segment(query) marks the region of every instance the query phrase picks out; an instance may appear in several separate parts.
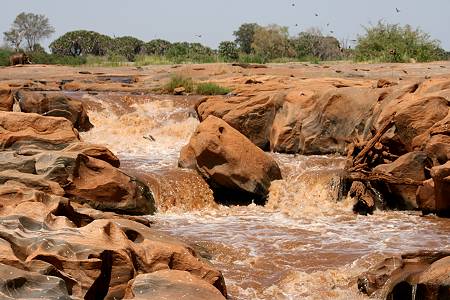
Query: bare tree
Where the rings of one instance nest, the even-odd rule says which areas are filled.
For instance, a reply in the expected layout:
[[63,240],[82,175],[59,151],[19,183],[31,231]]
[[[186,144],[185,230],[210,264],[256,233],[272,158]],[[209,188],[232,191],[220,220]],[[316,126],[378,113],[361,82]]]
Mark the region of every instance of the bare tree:
[[14,51],[19,51],[21,43],[22,43],[23,39],[23,33],[16,29],[11,29],[10,31],[6,32],[4,32],[4,38],[5,42],[11,46],[16,50]]
[[5,41],[12,45],[17,51],[24,39],[26,43],[26,47],[28,51],[34,51],[36,46],[42,39],[50,37],[55,31],[53,27],[50,25],[49,20],[45,15],[41,15],[30,13],[22,12],[17,16],[12,25],[10,30],[4,33]]

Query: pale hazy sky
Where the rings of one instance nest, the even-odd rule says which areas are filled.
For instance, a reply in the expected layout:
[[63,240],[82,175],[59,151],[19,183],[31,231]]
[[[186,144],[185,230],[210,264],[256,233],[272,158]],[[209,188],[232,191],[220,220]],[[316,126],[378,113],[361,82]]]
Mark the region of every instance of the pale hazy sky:
[[[358,33],[362,33],[362,26],[374,23],[381,19],[391,23],[409,24],[422,29],[441,41],[444,48],[450,51],[450,0],[316,0],[312,1],[296,0],[180,0],[149,1],[139,0],[26,0],[2,0],[0,14],[0,32],[7,30],[17,14],[23,11],[47,15],[56,30],[50,41],[68,31],[79,29],[93,30],[113,36],[132,35],[146,41],[156,38],[162,38],[171,41],[197,41],[215,48],[221,40],[233,40],[232,32],[245,22],[254,22],[264,25],[275,23],[289,27],[292,35],[310,27],[320,27],[325,34],[332,30],[338,39],[354,39]],[[400,13],[396,13],[396,8],[400,9]],[[314,13],[320,14],[317,18]],[[195,37],[202,34],[201,38]]]

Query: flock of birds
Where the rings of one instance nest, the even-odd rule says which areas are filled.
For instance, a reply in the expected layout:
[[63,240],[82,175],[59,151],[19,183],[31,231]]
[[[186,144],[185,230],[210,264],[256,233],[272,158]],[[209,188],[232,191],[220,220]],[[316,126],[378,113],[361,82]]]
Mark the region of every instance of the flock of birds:
[[[400,15],[401,11],[400,9],[396,7],[395,10],[398,15],[399,13]],[[194,37],[201,39],[202,37],[202,35],[200,34],[198,34]],[[331,34],[333,34],[336,32],[333,30],[329,30],[330,35]],[[315,12],[314,15],[315,17],[319,17],[319,13]],[[327,22],[326,27],[329,28],[331,24]],[[291,6],[294,7],[297,5],[294,3],[292,3]],[[299,27],[299,24],[297,23],[296,22],[295,27]],[[349,40],[352,42],[356,42],[356,40]]]

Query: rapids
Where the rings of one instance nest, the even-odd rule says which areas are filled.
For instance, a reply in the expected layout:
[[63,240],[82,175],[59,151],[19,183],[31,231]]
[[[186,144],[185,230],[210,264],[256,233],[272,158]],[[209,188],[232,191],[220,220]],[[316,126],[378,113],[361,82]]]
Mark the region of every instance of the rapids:
[[[209,206],[193,210],[169,208],[149,218],[155,221],[154,228],[195,245],[215,265],[223,271],[231,299],[365,299],[357,290],[355,278],[384,256],[419,250],[450,250],[450,221],[432,216],[423,217],[413,212],[379,212],[367,217],[353,214],[351,203],[347,200],[337,202],[340,185],[340,172],[343,168],[344,159],[340,157],[310,156],[272,154],[281,166],[284,179],[272,184],[268,201],[265,207],[253,205],[242,207]],[[88,106],[90,119],[96,128],[80,135],[86,141],[105,145],[118,155],[122,162],[122,166],[148,172],[167,174],[176,167],[179,151],[188,141],[198,123],[193,107],[197,98],[186,97],[118,94],[76,94]],[[182,190],[171,184],[166,185],[167,193],[178,196],[182,193],[194,198],[205,192],[200,185],[184,184]]]

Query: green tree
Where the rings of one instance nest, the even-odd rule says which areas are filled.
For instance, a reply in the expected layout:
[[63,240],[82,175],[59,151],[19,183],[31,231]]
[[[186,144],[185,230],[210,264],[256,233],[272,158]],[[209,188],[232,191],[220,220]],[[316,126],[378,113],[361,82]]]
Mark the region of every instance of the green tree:
[[291,43],[296,52],[296,56],[301,59],[310,57],[311,58],[316,58],[322,60],[326,60],[337,59],[342,56],[340,43],[335,37],[329,36],[324,36],[320,30],[316,28],[312,28],[300,33],[296,38],[291,39]]
[[5,41],[11,45],[17,50],[19,49],[21,44],[24,39],[25,41],[27,50],[32,52],[37,44],[44,39],[49,37],[55,32],[54,28],[50,25],[49,20],[45,15],[21,12],[15,19],[9,31],[4,32]]
[[238,59],[239,55],[238,48],[236,43],[232,41],[223,41],[219,44],[218,51],[219,56],[223,58],[228,61],[234,61]]
[[412,59],[420,62],[438,60],[443,59],[445,51],[441,47],[439,41],[431,38],[430,35],[419,29],[414,29],[409,25],[401,26],[398,24],[388,24],[380,21],[377,25],[370,27],[365,27],[365,34],[358,37],[357,45],[355,49],[355,59],[359,61],[369,60],[387,62],[407,62]]
[[264,57],[267,60],[275,58],[288,57],[293,55],[293,51],[289,42],[288,28],[277,25],[271,25],[264,27],[258,27],[255,32],[254,36],[254,40],[252,44],[252,48],[254,53],[258,56]]
[[130,61],[134,60],[135,56],[141,52],[141,49],[144,44],[144,42],[134,37],[128,36],[123,36],[125,37],[120,37],[116,38],[112,41],[112,45],[111,50],[113,54],[125,57],[127,59]]
[[102,56],[107,54],[110,50],[112,46],[112,38],[93,31],[79,30],[77,31],[68,32],[54,41],[49,45],[50,49],[53,54],[77,56],[84,55],[89,55]]
[[238,46],[239,46],[241,51],[249,55],[252,51],[252,45],[254,41],[254,37],[255,33],[260,26],[258,24],[254,23],[244,23],[237,29],[239,30],[234,31],[233,35],[235,36],[235,41]]
[[152,55],[157,55],[162,56],[166,54],[171,45],[172,44],[168,41],[160,39],[155,39],[144,44],[142,48],[142,52],[145,54]]

